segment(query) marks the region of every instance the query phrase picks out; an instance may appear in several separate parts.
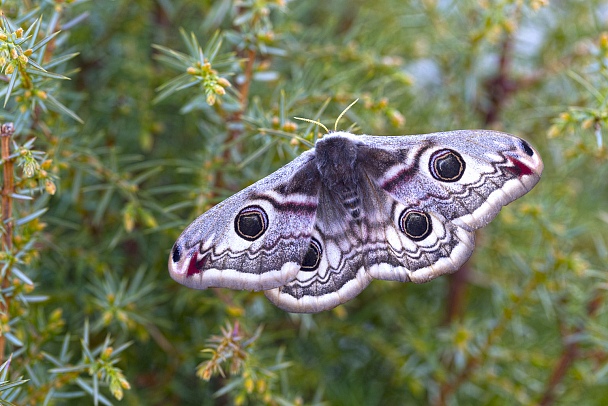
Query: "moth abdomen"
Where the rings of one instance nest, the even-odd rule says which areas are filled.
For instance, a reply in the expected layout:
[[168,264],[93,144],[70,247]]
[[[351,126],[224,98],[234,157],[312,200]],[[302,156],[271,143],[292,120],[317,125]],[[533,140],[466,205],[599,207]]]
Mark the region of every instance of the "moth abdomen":
[[340,195],[340,200],[343,206],[348,212],[353,219],[358,219],[361,214],[361,200],[360,195],[356,187],[347,187]]
[[357,196],[356,196],[343,200],[343,206],[348,209],[353,209],[359,206],[361,202],[360,198]]

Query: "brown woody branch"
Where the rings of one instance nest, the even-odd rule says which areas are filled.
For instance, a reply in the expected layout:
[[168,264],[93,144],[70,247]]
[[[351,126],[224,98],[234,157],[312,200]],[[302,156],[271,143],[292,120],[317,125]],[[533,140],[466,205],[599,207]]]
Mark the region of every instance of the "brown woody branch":
[[[0,131],[0,147],[3,164],[2,206],[2,246],[5,256],[12,256],[13,221],[12,204],[12,196],[14,192],[14,182],[13,159],[10,158],[10,144],[14,131],[13,123],[6,123],[1,126]],[[10,297],[3,297],[3,301],[0,301],[0,315],[3,319],[8,320],[8,312],[10,301]],[[4,362],[5,358],[5,351],[6,341],[3,329],[0,332],[0,364]],[[4,289],[9,286],[10,270],[10,266],[1,280],[1,288]]]

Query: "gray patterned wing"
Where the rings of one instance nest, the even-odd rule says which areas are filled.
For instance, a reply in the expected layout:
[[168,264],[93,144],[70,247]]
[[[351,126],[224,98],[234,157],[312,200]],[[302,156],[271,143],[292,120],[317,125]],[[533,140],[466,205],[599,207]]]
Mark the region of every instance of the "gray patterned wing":
[[199,217],[183,231],[172,249],[168,264],[171,277],[178,282],[191,288],[202,289],[210,287],[222,287],[252,290],[263,290],[278,287],[294,279],[300,268],[300,263],[308,249],[315,222],[318,203],[318,196],[321,183],[314,162],[314,149],[303,154],[277,171],[215,206]]
[[455,131],[417,136],[401,137],[361,137],[362,145],[358,154],[362,168],[375,185],[386,192],[398,203],[390,210],[393,228],[386,231],[388,247],[406,260],[402,269],[381,266],[369,272],[373,277],[381,279],[421,282],[425,282],[443,274],[454,272],[470,257],[474,246],[473,231],[488,224],[498,213],[502,207],[525,194],[539,181],[543,165],[538,153],[525,141],[508,134],[491,131]]
[[487,224],[502,207],[527,192],[538,182],[542,169],[542,163],[536,152],[524,141],[506,134],[484,131],[459,131],[407,137],[357,137],[356,183],[359,187],[351,194],[340,194],[322,185],[316,222],[310,245],[301,269],[294,280],[285,285],[265,292],[267,297],[279,307],[292,312],[316,312],[333,308],[359,294],[373,278],[402,281],[425,282],[440,275],[457,271],[470,256],[474,247],[474,230]]
[[[370,264],[366,242],[368,232],[365,222],[366,213],[364,209],[358,220],[353,219],[348,208],[341,203],[339,195],[323,184],[320,194],[316,222],[307,254],[295,279],[283,286],[265,292],[266,296],[277,306],[287,311],[312,313],[330,309],[358,295],[373,280],[366,270]],[[366,199],[367,203],[376,204],[372,199]]]
[[404,221],[399,218],[408,209],[363,176],[361,182],[361,203],[358,209],[362,214],[354,220],[348,210],[340,204],[340,199],[324,187],[321,192],[316,224],[307,256],[296,278],[285,285],[265,292],[266,296],[278,307],[291,312],[317,312],[330,309],[355,297],[378,275],[382,275],[383,279],[409,281],[410,270],[428,272],[441,268],[455,271],[470,254],[474,245],[472,232],[458,227],[445,220],[442,216],[434,214],[429,216],[428,220],[432,226],[432,231],[421,239],[409,239],[398,226]]
[[317,142],[316,147],[273,174],[221,203],[200,217],[184,231],[174,246],[169,263],[171,276],[180,283],[196,288],[223,287],[266,291],[266,296],[279,307],[291,312],[315,312],[330,309],[356,296],[375,278],[402,281],[425,282],[440,275],[456,271],[470,256],[474,247],[474,230],[485,225],[494,218],[502,207],[526,193],[539,181],[543,165],[538,153],[524,141],[511,135],[489,131],[457,131],[416,136],[398,137],[353,136],[347,133],[335,133]]

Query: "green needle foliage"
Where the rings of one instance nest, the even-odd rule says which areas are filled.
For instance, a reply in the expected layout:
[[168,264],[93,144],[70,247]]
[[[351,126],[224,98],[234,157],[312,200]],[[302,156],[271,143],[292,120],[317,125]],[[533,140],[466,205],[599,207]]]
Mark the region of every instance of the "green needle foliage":
[[[344,404],[497,405],[607,404],[608,400],[608,136],[608,7],[600,0],[561,2],[554,0],[424,1],[145,0],[1,0],[0,59],[2,206],[0,266],[0,405],[34,405],[201,405],[340,405]],[[337,125],[341,130],[378,135],[415,134],[467,128],[498,129],[527,138],[540,152],[546,165],[542,180],[532,192],[505,208],[493,223],[477,233],[476,254],[458,273],[421,285],[376,281],[355,299],[331,311],[313,315],[288,314],[272,306],[261,293],[215,289],[195,291],[176,284],[167,273],[167,260],[173,243],[183,228],[203,211],[283,165],[312,146],[321,128],[300,116],[332,128],[337,116],[356,99]]]

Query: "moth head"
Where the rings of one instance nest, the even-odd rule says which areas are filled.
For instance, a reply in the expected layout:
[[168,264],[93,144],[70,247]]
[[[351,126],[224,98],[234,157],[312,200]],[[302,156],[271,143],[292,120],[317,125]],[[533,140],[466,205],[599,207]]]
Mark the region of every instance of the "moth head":
[[354,168],[357,157],[357,145],[359,142],[354,135],[343,132],[334,132],[318,140],[315,145],[315,151],[317,166],[321,172],[328,170],[335,170],[343,172],[350,171]]

